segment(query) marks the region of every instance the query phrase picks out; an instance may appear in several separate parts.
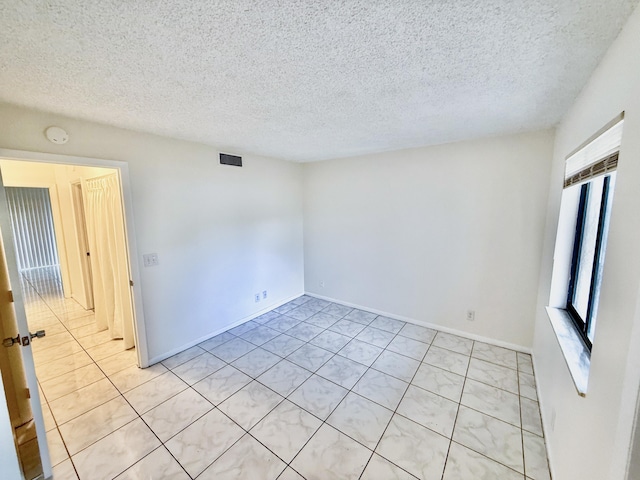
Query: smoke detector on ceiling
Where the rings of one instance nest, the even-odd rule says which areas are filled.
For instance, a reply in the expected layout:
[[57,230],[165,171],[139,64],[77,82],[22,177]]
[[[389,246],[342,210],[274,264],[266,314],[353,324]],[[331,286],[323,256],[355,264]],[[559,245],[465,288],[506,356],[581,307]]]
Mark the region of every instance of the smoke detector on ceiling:
[[63,129],[55,126],[51,126],[45,130],[45,134],[48,140],[55,144],[61,145],[67,143],[69,136],[67,132]]

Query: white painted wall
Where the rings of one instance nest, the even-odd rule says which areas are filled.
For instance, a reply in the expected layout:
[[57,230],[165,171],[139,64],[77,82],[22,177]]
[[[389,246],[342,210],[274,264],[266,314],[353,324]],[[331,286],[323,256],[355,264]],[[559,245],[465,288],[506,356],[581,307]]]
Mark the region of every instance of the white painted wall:
[[[13,149],[128,161],[132,193],[137,245],[140,254],[158,252],[160,266],[143,269],[141,258],[135,259],[140,267],[147,337],[150,359],[158,359],[216,331],[303,292],[302,215],[301,164],[243,154],[244,168],[219,165],[218,150],[209,146],[125,130],[8,105],[0,104],[0,148]],[[69,132],[71,141],[58,147],[47,141],[42,131],[49,125],[59,125]],[[269,299],[254,303],[254,293],[268,290]]]
[[[639,308],[640,268],[640,187],[640,80],[640,10],[636,10],[557,129],[538,298],[534,347],[534,359],[551,463],[555,480],[617,480],[625,477],[640,376],[640,312]],[[625,120],[603,277],[597,324],[592,355],[587,398],[578,397],[544,308],[549,301],[553,256],[560,202],[565,156],[621,112],[625,111]]]
[[[304,212],[305,288],[309,292],[432,324],[529,348],[532,343],[534,316],[554,133],[545,131],[315,163],[305,165]],[[475,322],[466,321],[466,309],[476,310]]]
[[14,438],[14,430],[9,417],[9,411],[4,391],[2,376],[0,371],[0,464],[2,467],[2,472],[3,478],[12,479],[18,479],[23,478],[19,464],[19,459]]

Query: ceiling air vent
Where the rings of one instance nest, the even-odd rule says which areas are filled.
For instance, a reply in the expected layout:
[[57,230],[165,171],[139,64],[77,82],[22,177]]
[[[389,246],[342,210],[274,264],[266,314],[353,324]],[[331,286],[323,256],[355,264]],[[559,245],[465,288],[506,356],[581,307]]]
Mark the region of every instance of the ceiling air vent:
[[224,165],[228,165],[242,167],[242,157],[221,153],[220,154],[220,164]]

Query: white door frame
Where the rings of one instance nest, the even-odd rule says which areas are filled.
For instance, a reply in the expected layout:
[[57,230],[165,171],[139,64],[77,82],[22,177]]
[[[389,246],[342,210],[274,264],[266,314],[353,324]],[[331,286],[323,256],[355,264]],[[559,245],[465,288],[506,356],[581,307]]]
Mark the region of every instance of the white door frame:
[[[149,359],[142,298],[137,246],[134,223],[132,198],[128,166],[127,162],[94,158],[6,149],[0,148],[0,159],[83,166],[113,168],[117,170],[119,174],[123,201],[125,224],[125,232],[128,249],[130,277],[133,282],[132,291],[132,298],[134,313],[134,331],[138,364],[142,368],[149,367]],[[7,207],[0,204],[1,209]]]

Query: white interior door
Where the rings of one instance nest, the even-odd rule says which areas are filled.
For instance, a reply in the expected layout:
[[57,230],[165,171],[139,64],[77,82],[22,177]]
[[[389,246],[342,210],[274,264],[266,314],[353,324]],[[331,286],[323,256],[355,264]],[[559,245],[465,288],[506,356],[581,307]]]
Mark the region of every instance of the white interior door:
[[[48,450],[45,427],[39,395],[38,383],[36,378],[35,367],[31,346],[31,338],[27,322],[17,265],[13,234],[5,190],[0,169],[0,230],[3,241],[10,283],[12,287],[15,315],[20,339],[20,343],[9,347],[0,346],[0,348],[21,348],[22,357],[27,384],[29,390],[31,407],[35,425],[44,476],[46,479],[52,476],[52,470]],[[0,399],[0,405],[6,404],[6,398]],[[0,438],[4,438],[5,432],[1,432]],[[3,444],[3,458],[5,453]],[[0,420],[0,429],[3,427]],[[0,395],[4,395],[4,389]]]

